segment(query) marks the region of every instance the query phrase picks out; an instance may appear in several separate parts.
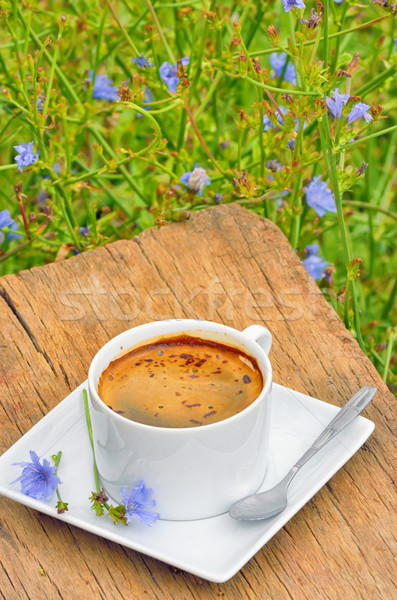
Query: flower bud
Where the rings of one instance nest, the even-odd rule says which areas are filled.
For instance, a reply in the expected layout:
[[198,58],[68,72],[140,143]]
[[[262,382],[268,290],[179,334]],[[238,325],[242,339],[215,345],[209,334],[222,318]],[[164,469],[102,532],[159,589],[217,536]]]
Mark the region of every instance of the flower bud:
[[272,23],[267,29],[267,33],[270,41],[272,45],[278,47],[280,44],[280,39],[277,31],[274,25]]
[[232,48],[238,46],[241,42],[241,41],[238,36],[234,34],[231,41],[230,45]]
[[239,70],[240,77],[245,78],[247,75],[248,67],[247,63],[247,59],[243,53],[241,52],[238,58],[238,62]]

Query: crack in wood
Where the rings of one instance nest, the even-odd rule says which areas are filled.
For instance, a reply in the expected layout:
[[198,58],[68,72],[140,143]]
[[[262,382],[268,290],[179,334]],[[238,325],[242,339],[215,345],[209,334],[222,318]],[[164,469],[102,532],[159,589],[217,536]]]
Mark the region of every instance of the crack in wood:
[[68,376],[62,364],[63,363],[59,363],[59,366],[65,380],[70,390],[71,389],[72,389],[70,384]]
[[10,296],[4,288],[0,285],[0,295],[4,300],[20,324],[25,331],[31,341],[37,352],[41,354],[44,358],[51,369],[55,375],[57,375],[56,371],[51,360],[45,351],[41,349],[36,339],[25,320],[19,312]]

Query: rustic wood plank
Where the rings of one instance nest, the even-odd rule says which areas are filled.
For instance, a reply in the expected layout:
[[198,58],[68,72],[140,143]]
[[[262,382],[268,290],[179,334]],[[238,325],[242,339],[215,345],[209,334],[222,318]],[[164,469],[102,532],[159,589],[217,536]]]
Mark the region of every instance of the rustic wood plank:
[[5,450],[85,378],[91,358],[108,339],[130,327],[150,320],[179,317],[202,318],[222,322],[240,329],[252,323],[265,323],[275,336],[272,357],[275,381],[340,406],[362,384],[376,385],[380,391],[366,413],[376,424],[375,431],[362,450],[230,581],[222,585],[213,584],[4,499],[0,499],[0,598],[16,599],[96,597],[110,600],[131,597],[202,599],[237,598],[332,600],[383,599],[397,596],[394,573],[396,542],[395,460],[393,398],[370,363],[322,295],[277,227],[234,204],[194,213],[191,220],[144,232],[133,241],[121,241],[62,262],[0,279],[0,452]]

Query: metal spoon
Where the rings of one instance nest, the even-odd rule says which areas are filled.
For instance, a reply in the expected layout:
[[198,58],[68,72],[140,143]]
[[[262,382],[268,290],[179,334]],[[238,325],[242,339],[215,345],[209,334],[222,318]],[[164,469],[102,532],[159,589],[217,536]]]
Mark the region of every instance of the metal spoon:
[[255,494],[238,501],[232,505],[229,511],[230,516],[238,520],[262,520],[276,515],[284,510],[287,505],[287,490],[290,483],[302,466],[323,447],[326,443],[332,439],[362,412],[372,400],[378,389],[368,386],[364,386],[356,393],[338,413],[323,431],[308,450],[304,453],[298,461],[281,481],[271,489],[264,492]]

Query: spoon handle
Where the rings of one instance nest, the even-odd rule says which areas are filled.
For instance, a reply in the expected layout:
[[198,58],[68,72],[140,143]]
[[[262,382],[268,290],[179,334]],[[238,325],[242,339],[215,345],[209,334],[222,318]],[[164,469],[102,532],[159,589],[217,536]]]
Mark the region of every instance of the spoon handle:
[[369,386],[363,386],[337,414],[313,443],[311,447],[303,454],[293,468],[296,472],[329,441],[332,439],[341,431],[368,406],[377,392],[376,388]]

